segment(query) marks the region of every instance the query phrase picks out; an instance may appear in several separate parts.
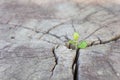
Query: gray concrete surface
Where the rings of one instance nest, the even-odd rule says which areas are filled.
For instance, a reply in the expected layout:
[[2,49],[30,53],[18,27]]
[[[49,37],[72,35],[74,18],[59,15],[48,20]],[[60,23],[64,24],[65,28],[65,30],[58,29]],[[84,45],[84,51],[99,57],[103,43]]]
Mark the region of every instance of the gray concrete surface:
[[[119,60],[120,56],[120,50],[119,52],[120,46],[120,1],[118,0],[111,1],[109,0],[79,0],[30,0],[0,0],[0,80],[58,80],[120,80],[120,67],[119,69],[120,64]],[[77,31],[80,35],[80,41],[85,40],[89,43],[89,47],[85,49],[80,49],[79,52],[69,49],[65,47],[65,43],[70,39],[72,39],[72,34]]]

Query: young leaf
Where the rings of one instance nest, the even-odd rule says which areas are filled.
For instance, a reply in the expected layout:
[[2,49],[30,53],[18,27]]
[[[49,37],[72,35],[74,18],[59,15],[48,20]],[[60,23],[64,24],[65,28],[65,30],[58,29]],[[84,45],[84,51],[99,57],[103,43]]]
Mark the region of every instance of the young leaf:
[[79,43],[78,48],[83,49],[87,47],[87,42],[85,41],[83,41]]
[[76,31],[73,36],[73,37],[76,42],[79,38],[79,35]]
[[73,40],[69,40],[69,44],[74,44],[74,41]]

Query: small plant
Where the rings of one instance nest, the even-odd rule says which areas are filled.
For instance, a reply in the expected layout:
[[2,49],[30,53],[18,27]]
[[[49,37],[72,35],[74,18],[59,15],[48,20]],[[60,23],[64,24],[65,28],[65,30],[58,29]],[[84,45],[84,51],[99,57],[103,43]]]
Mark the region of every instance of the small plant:
[[88,44],[87,44],[86,40],[85,42],[84,40],[79,42],[79,34],[76,32],[74,32],[73,36],[73,40],[69,40],[69,44],[73,45],[77,48],[82,49],[86,48]]

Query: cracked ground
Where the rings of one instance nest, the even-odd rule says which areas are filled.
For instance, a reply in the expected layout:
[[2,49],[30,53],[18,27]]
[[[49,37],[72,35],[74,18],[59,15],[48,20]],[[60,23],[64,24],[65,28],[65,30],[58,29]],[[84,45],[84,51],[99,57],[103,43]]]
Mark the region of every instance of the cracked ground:
[[[120,1],[118,0],[111,1],[109,0],[50,0],[0,0],[0,80],[120,80]],[[66,42],[70,39],[72,39],[73,32],[77,32],[81,35],[79,41],[86,40],[89,45],[86,49],[75,50],[69,49],[65,46]]]

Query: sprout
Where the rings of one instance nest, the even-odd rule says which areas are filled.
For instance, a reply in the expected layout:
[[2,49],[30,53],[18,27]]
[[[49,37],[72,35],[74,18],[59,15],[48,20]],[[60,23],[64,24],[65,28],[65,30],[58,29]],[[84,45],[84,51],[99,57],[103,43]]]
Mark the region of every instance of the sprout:
[[83,49],[87,47],[87,42],[85,41],[81,41],[78,45],[77,47],[81,49]]
[[79,37],[79,35],[76,31],[73,35],[74,40],[77,41],[78,41]]
[[69,40],[69,44],[71,44],[75,46],[77,48],[82,49],[86,48],[88,44],[87,43],[87,42],[83,40],[84,41],[79,42],[79,33],[75,32],[74,32],[73,36],[73,40]]

